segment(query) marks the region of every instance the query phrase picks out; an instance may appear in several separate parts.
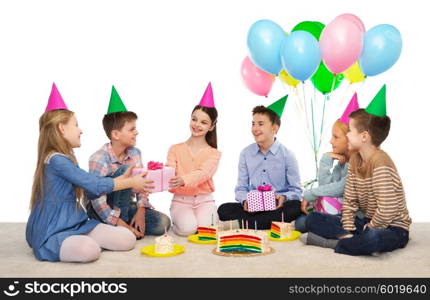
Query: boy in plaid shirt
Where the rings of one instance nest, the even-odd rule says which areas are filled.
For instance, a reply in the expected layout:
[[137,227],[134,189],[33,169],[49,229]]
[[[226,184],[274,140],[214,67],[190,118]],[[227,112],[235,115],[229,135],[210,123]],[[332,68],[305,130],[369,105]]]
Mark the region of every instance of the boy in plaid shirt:
[[[117,177],[121,175],[126,171],[128,167],[134,166],[138,168],[142,167],[141,151],[135,147],[136,143],[136,137],[138,133],[136,126],[137,115],[133,112],[127,110],[114,87],[112,87],[112,93],[110,102],[108,112],[103,119],[103,127],[110,141],[104,145],[89,158],[89,172],[101,177]],[[154,235],[160,235],[170,228],[170,220],[168,216],[160,212],[155,210],[149,202],[146,193],[141,193],[128,189],[101,196],[97,198],[91,195],[87,194],[88,200],[92,200],[87,204],[87,209],[89,217],[116,226],[123,226],[131,230],[137,238],[142,238],[145,234]],[[148,186],[152,182],[148,180]],[[136,198],[137,202],[132,200]]]

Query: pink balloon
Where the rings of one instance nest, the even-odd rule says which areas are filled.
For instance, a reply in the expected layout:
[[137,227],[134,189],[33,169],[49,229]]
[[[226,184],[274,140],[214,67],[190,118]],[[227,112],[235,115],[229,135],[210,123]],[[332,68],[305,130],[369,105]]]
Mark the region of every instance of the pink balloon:
[[329,70],[333,73],[337,74],[341,73],[347,69],[360,57],[363,47],[363,40],[364,34],[356,24],[356,23],[349,19],[341,18],[336,18],[328,24],[323,30],[320,39],[320,46],[322,59]]
[[247,88],[252,92],[258,95],[263,96],[267,96],[270,91],[275,80],[275,76],[264,71],[258,68],[251,60],[248,56],[242,62],[241,70],[241,74],[244,82]]
[[349,20],[355,23],[360,29],[364,34],[366,32],[364,24],[359,17],[353,14],[347,13],[340,15],[335,19],[344,19]]

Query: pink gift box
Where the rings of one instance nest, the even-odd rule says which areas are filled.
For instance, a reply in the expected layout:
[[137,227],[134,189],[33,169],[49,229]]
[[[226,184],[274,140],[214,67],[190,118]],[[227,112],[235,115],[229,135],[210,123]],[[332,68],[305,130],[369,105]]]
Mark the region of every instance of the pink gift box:
[[337,198],[335,197],[331,197],[325,196],[323,197],[319,197],[316,202],[316,211],[328,214],[334,215],[341,214],[343,205],[341,201]]
[[274,191],[268,190],[266,189],[268,188],[260,188],[259,186],[259,190],[254,190],[250,192],[247,193],[248,210],[249,212],[266,211],[276,210],[276,204],[275,195]]
[[[133,169],[132,174],[133,176],[139,174],[144,173],[142,172],[147,171],[145,178],[153,180],[152,184],[155,188],[150,190],[151,193],[166,191],[169,189],[169,182],[175,175],[175,168],[171,167],[164,166],[160,163],[148,162],[148,168],[137,168]],[[155,170],[154,164],[157,166]]]

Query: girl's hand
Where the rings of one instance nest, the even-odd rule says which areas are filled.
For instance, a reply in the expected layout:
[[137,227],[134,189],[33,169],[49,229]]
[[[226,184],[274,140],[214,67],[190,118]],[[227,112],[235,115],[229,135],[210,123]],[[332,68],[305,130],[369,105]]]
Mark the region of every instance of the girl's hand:
[[277,209],[281,208],[284,204],[284,202],[286,199],[287,198],[283,195],[277,195],[279,194],[275,195],[275,199],[277,200],[277,205],[276,209]]
[[340,164],[345,164],[346,160],[346,157],[344,155],[338,154],[331,152],[328,154],[334,159],[338,160]]
[[307,206],[308,202],[304,199],[302,199],[301,204],[301,211],[305,214],[307,215],[308,214],[310,213],[307,211]]
[[181,186],[185,185],[185,183],[181,177],[180,176],[176,176],[172,178],[169,183],[169,189],[175,189],[180,187]]
[[153,185],[153,180],[144,178],[144,177],[146,174],[146,172],[144,172],[144,173],[136,175],[131,178],[132,180],[132,188],[142,193],[149,193],[152,191],[150,190],[155,188]]

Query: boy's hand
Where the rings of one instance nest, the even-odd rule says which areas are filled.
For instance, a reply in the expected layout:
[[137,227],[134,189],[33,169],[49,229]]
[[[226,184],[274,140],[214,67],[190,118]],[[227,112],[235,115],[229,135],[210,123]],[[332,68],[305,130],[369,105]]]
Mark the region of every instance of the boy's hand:
[[139,207],[130,224],[137,231],[141,234],[140,238],[144,237],[145,231],[145,207]]
[[169,189],[174,189],[178,188],[183,185],[185,185],[185,183],[181,177],[180,176],[176,176],[172,178],[169,182]]
[[248,203],[246,199],[243,203],[243,207],[244,211],[248,212]]
[[121,226],[126,228],[130,230],[136,237],[136,238],[140,238],[144,236],[139,233],[141,232],[139,232],[133,228],[133,227],[129,225],[124,221],[122,219],[118,219],[117,226]]
[[277,209],[281,208],[284,204],[284,202],[286,199],[287,198],[283,195],[277,195],[279,194],[275,195],[275,199],[277,200],[277,205],[276,209]]
[[136,166],[132,166],[128,167],[126,171],[121,175],[116,178],[118,178],[122,179],[129,178],[132,174],[132,172],[135,167]]
[[307,211],[307,206],[308,202],[304,199],[302,199],[301,202],[301,211],[305,214],[307,215],[308,214],[310,213]]

